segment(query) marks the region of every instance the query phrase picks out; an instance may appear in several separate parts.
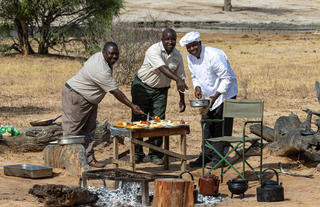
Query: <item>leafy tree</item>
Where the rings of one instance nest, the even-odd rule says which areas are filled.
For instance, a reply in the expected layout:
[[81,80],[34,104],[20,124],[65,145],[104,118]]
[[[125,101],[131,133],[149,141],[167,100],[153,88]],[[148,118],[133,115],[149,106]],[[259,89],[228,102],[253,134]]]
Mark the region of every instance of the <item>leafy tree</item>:
[[28,54],[35,53],[29,41],[30,37],[37,42],[38,48],[37,52],[40,54],[48,54],[48,48],[57,49],[53,46],[63,46],[66,42],[70,41],[69,36],[76,34],[79,38],[85,29],[91,29],[87,26],[91,22],[100,22],[101,27],[107,26],[111,23],[113,16],[118,15],[120,10],[123,6],[123,0],[0,0],[0,22],[4,25],[8,25],[15,30],[18,41],[14,41],[13,48],[24,54]]

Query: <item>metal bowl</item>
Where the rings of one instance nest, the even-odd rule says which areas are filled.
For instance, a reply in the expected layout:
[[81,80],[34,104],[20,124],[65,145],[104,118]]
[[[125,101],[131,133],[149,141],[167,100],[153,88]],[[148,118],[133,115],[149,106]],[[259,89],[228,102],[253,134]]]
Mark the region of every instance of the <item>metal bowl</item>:
[[210,102],[210,99],[192,99],[194,100],[190,100],[190,106],[193,107],[202,107],[209,106]]

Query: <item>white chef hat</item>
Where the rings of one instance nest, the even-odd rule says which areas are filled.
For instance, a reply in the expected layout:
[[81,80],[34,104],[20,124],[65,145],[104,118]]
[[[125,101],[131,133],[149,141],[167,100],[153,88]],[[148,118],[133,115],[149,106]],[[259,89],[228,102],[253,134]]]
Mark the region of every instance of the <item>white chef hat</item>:
[[200,40],[200,33],[198,32],[190,32],[186,34],[181,38],[181,40],[179,42],[182,47],[192,42],[197,41],[199,42]]

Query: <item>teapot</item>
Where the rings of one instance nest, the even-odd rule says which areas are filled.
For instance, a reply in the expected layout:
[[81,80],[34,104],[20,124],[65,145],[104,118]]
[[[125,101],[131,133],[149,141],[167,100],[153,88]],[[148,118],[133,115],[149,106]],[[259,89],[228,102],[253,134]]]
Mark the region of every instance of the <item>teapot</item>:
[[220,180],[219,179],[216,175],[211,174],[207,174],[205,175],[199,179],[199,185],[198,183],[200,194],[208,196],[213,196],[218,195],[219,185]]
[[[197,184],[194,184],[193,193],[194,203],[198,203],[198,191],[196,185]],[[191,177],[192,181],[194,181],[194,178],[192,174],[190,173],[192,172],[186,171],[183,172],[177,177],[182,178],[182,175],[186,173],[188,173]]]
[[[261,174],[261,186],[257,188],[257,201],[260,202],[270,202],[283,201],[284,199],[284,190],[281,182],[279,186],[279,177],[277,171],[271,168],[266,168]],[[275,174],[277,179],[276,180],[263,180],[263,175],[267,170],[271,170],[274,171]]]

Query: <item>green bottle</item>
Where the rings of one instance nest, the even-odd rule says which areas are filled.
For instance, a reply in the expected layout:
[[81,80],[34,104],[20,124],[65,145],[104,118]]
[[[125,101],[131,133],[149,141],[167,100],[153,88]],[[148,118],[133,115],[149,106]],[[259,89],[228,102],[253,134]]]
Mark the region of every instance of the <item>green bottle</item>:
[[12,135],[14,134],[14,128],[11,126],[7,126],[7,127],[6,131]]
[[0,130],[0,134],[4,134],[6,131],[7,126],[1,126]]

